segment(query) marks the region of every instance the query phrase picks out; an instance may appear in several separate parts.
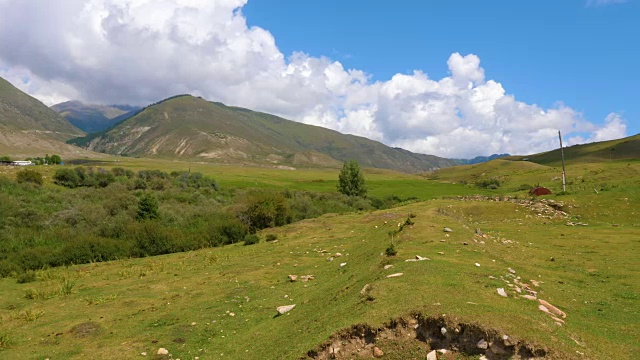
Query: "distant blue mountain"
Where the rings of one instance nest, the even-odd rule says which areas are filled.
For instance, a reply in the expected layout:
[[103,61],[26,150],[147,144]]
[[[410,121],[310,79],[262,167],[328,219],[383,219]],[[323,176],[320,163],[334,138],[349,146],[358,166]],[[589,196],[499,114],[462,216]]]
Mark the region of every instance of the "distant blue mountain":
[[472,159],[452,159],[462,165],[472,164],[476,164],[490,161],[496,159],[506,157],[511,155],[506,153],[504,154],[495,154],[488,156],[478,156]]

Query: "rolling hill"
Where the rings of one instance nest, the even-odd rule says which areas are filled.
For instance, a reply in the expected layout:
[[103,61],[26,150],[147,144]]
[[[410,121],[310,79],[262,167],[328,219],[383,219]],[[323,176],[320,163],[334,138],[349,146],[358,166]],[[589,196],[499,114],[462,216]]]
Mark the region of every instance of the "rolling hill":
[[54,105],[50,108],[64,117],[73,125],[88,133],[98,132],[104,130],[129,117],[134,115],[141,108],[127,105],[99,105],[85,104],[79,101],[69,101]]
[[[620,139],[576,145],[564,148],[565,162],[581,163],[607,161],[616,160],[625,160],[640,159],[640,133],[636,135]],[[505,158],[511,160],[525,160],[545,165],[557,165],[561,163],[561,158],[560,149],[527,156],[514,156]]]
[[83,136],[84,132],[74,126],[61,116],[36,99],[19,90],[7,81],[0,77],[0,154],[7,155],[17,158],[28,155],[43,155],[47,153],[72,154],[86,153],[86,151],[67,145],[64,141],[79,136]]
[[456,165],[455,161],[434,156],[413,153],[403,149],[389,147],[381,143],[357,136],[342,134],[336,131],[291,121],[272,115],[212,102],[188,95],[180,95],[165,100],[145,108],[132,117],[101,133],[70,141],[70,143],[92,150],[116,155],[169,158],[191,158],[228,163],[255,164],[268,164],[278,166],[301,166],[338,167],[342,161],[353,159],[365,167],[391,169],[410,173],[431,170]]

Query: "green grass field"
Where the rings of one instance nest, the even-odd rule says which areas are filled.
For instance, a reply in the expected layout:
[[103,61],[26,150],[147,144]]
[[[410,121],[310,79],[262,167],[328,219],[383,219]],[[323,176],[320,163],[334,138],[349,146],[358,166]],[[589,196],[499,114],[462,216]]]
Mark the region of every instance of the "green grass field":
[[[567,218],[541,205],[479,199],[465,201],[454,197],[476,194],[530,200],[525,191],[517,190],[522,184],[543,185],[559,191],[558,169],[530,163],[499,160],[484,164],[451,168],[423,177],[366,169],[365,174],[371,195],[415,196],[425,201],[387,210],[345,214],[331,214],[281,227],[264,230],[259,235],[276,234],[279,241],[246,246],[239,244],[170,255],[40,270],[36,281],[19,285],[14,277],[0,280],[0,359],[129,359],[156,358],[158,348],[167,348],[174,359],[297,359],[340,330],[361,322],[378,326],[414,311],[474,323],[549,350],[550,359],[634,359],[640,351],[640,268],[640,161],[568,164],[569,193],[547,197],[562,204]],[[256,187],[335,191],[337,171],[312,169],[296,171],[197,164],[191,164],[191,169],[213,176],[224,187]],[[520,297],[502,278],[513,284],[516,275],[538,292],[538,296],[568,313],[562,327],[538,309],[538,303]],[[190,165],[186,163],[126,159],[102,165],[142,169],[182,170]],[[416,355],[415,350],[382,343],[385,358],[426,358],[426,353]],[[383,255],[390,242],[389,233],[412,212],[415,224],[405,227],[394,239],[397,256]],[[482,178],[499,178],[502,184],[498,190],[479,189],[472,184]],[[276,306],[297,304],[291,312],[277,317]],[[290,282],[289,275],[314,275],[315,280]],[[366,283],[371,285],[369,300],[359,293]],[[405,262],[417,255],[428,257],[429,261]],[[499,287],[508,291],[508,299],[496,294]],[[391,273],[404,273],[402,277],[386,278]],[[479,227],[486,237],[474,235]]]

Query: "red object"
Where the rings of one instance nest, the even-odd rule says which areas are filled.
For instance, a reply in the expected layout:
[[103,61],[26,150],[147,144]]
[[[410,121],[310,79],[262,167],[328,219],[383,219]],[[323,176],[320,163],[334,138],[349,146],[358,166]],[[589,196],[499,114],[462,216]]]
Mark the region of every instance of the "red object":
[[551,190],[548,189],[544,187],[535,187],[529,191],[529,194],[532,195],[538,196],[552,194]]

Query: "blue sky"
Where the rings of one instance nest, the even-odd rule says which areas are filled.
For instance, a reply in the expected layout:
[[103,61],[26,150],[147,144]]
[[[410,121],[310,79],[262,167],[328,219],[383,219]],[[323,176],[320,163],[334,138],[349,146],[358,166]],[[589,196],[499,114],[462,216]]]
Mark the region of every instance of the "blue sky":
[[600,124],[610,112],[620,113],[626,119],[630,136],[640,132],[640,1],[625,1],[590,2],[584,0],[540,1],[465,1],[461,0],[433,1],[400,0],[390,1],[346,1],[334,0],[312,1],[281,0],[277,1],[251,1],[242,10],[249,24],[269,29],[276,39],[278,47],[286,54],[301,50],[315,56],[326,56],[339,60],[345,67],[364,70],[376,80],[387,80],[397,72],[408,73],[419,68],[435,79],[448,75],[446,60],[453,52],[477,54],[488,78],[498,79],[509,93],[516,94],[519,100],[549,108],[560,101],[582,113],[586,119]]
[[188,0],[42,0],[16,1],[0,0],[0,76],[49,105],[68,100],[80,100],[88,103],[146,105],[173,95],[188,93],[208,99],[278,115],[288,119],[361,136],[420,153],[459,158],[498,153],[529,154],[557,148],[557,130],[561,130],[567,145],[618,138],[640,133],[640,98],[635,86],[639,81],[640,0],[484,1],[414,1]]

